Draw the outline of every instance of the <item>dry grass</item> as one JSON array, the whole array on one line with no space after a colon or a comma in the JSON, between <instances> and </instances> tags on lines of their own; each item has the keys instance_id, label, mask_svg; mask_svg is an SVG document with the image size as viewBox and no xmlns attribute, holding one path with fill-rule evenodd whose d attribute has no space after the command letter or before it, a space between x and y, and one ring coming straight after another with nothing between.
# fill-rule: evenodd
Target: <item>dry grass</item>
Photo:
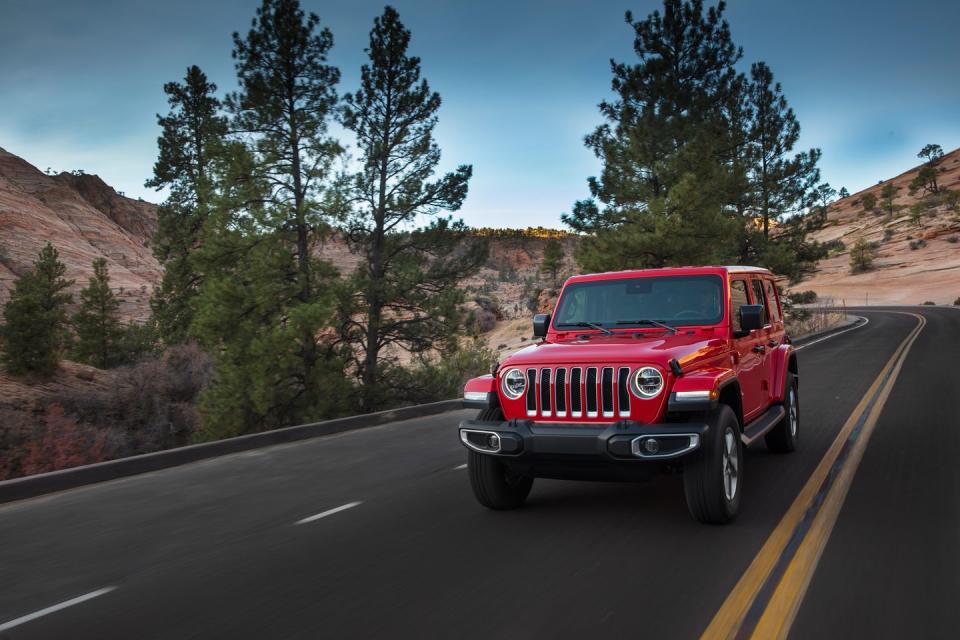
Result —
<instances>
[{"instance_id":1,"label":"dry grass","mask_svg":"<svg viewBox=\"0 0 960 640\"><path fill-rule=\"evenodd\" d=\"M825 330L835 326L846 320L848 314L844 305L835 305L833 298L824 298L812 305L797 306L785 312L785 321L787 334L794 338Z\"/></svg>"}]
</instances>

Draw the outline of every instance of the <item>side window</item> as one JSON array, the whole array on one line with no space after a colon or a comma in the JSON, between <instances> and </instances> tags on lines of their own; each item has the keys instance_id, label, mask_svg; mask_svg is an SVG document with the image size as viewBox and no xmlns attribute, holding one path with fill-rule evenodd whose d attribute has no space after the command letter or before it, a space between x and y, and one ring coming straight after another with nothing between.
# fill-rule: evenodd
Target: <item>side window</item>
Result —
<instances>
[{"instance_id":1,"label":"side window","mask_svg":"<svg viewBox=\"0 0 960 640\"><path fill-rule=\"evenodd\" d=\"M778 295L774 284L772 280L764 280L764 285L768 307L768 312L772 322L778 322L782 320L782 316L778 300Z\"/></svg>"},{"instance_id":2,"label":"side window","mask_svg":"<svg viewBox=\"0 0 960 640\"><path fill-rule=\"evenodd\" d=\"M763 285L761 280L755 278L751 280L753 290L754 304L764 305L763 322L764 326L769 323L769 317L768 308L765 302L765 298L763 290Z\"/></svg>"},{"instance_id":3,"label":"side window","mask_svg":"<svg viewBox=\"0 0 960 640\"><path fill-rule=\"evenodd\" d=\"M730 284L731 296L731 321L734 331L741 331L740 318L739 311L742 306L749 304L746 281L744 280L731 280Z\"/></svg>"}]
</instances>

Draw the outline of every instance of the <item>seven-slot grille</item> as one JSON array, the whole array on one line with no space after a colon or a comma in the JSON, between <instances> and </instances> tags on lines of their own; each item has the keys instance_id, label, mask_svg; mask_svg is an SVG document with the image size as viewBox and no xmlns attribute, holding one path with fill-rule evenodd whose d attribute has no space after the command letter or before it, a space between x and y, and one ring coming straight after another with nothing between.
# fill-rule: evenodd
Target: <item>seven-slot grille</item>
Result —
<instances>
[{"instance_id":1,"label":"seven-slot grille","mask_svg":"<svg viewBox=\"0 0 960 640\"><path fill-rule=\"evenodd\" d=\"M561 367L527 368L525 372L527 382L525 394L526 413L528 417L587 418L600 418L629 417L631 398L629 387L630 368L624 367L585 366L581 367Z\"/></svg>"}]
</instances>

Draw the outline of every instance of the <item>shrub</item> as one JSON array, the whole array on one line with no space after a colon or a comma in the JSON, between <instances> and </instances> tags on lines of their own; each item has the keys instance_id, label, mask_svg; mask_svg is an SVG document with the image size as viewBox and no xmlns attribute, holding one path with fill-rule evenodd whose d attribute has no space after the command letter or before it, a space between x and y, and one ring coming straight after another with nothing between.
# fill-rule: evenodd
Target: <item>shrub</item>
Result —
<instances>
[{"instance_id":1,"label":"shrub","mask_svg":"<svg viewBox=\"0 0 960 640\"><path fill-rule=\"evenodd\" d=\"M60 404L51 404L46 409L43 427L28 440L22 454L20 473L24 475L30 475L74 467L104 461L108 456L108 439L105 431L81 425L73 418L67 415Z\"/></svg>"},{"instance_id":2,"label":"shrub","mask_svg":"<svg viewBox=\"0 0 960 640\"><path fill-rule=\"evenodd\" d=\"M117 455L130 455L184 445L191 442L200 425L195 405L199 393L212 379L213 367L211 358L193 343L170 347L159 357L116 370L116 384L104 391L73 393L64 398L64 407L84 422L115 430L119 438Z\"/></svg>"},{"instance_id":3,"label":"shrub","mask_svg":"<svg viewBox=\"0 0 960 640\"><path fill-rule=\"evenodd\" d=\"M893 234L893 230L888 228L884 229L883 236L883 241L888 241L892 238Z\"/></svg>"},{"instance_id":4,"label":"shrub","mask_svg":"<svg viewBox=\"0 0 960 640\"><path fill-rule=\"evenodd\" d=\"M810 304L816 302L817 298L817 292L810 290L805 291L789 292L787 295L791 303L796 304Z\"/></svg>"},{"instance_id":5,"label":"shrub","mask_svg":"<svg viewBox=\"0 0 960 640\"><path fill-rule=\"evenodd\" d=\"M844 251L846 247L842 240L838 239L834 239L826 242L822 244L822 249L829 253L834 252L838 253Z\"/></svg>"},{"instance_id":6,"label":"shrub","mask_svg":"<svg viewBox=\"0 0 960 640\"><path fill-rule=\"evenodd\" d=\"M492 366L497 360L497 354L489 349L479 340L474 340L437 359L422 358L417 364L405 367L393 366L385 370L386 387L390 389L390 393L383 398L384 408L410 404L424 403L460 397L467 379L490 372Z\"/></svg>"},{"instance_id":7,"label":"shrub","mask_svg":"<svg viewBox=\"0 0 960 640\"><path fill-rule=\"evenodd\" d=\"M953 303L954 306L960 306L960 297L957 297Z\"/></svg>"},{"instance_id":8,"label":"shrub","mask_svg":"<svg viewBox=\"0 0 960 640\"><path fill-rule=\"evenodd\" d=\"M945 238L948 243L955 244L959 241L960 241L960 237L959 237L955 235Z\"/></svg>"},{"instance_id":9,"label":"shrub","mask_svg":"<svg viewBox=\"0 0 960 640\"><path fill-rule=\"evenodd\" d=\"M911 250L915 250L926 247L927 245L926 241L922 239L918 239L920 240L912 241L908 244Z\"/></svg>"},{"instance_id":10,"label":"shrub","mask_svg":"<svg viewBox=\"0 0 960 640\"><path fill-rule=\"evenodd\" d=\"M927 306L935 306L936 304L935 302L931 301L925 301L921 304Z\"/></svg>"},{"instance_id":11,"label":"shrub","mask_svg":"<svg viewBox=\"0 0 960 640\"><path fill-rule=\"evenodd\" d=\"M873 264L876 252L876 248L861 237L850 251L850 261L851 273L855 274L864 272L873 269Z\"/></svg>"}]
</instances>

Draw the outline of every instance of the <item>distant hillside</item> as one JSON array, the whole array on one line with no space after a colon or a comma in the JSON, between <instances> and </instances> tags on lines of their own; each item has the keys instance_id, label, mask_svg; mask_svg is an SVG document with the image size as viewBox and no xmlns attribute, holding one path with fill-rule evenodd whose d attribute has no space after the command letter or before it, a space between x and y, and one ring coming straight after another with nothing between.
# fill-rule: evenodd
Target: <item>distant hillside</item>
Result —
<instances>
[{"instance_id":1,"label":"distant hillside","mask_svg":"<svg viewBox=\"0 0 960 640\"><path fill-rule=\"evenodd\" d=\"M151 252L150 241L156 228L156 205L123 197L95 175L62 173L49 176L16 156L0 148L0 305L7 301L15 279L30 268L42 246L49 241L57 248L67 268L67 277L75 280L74 293L84 286L92 273L91 262L101 256L108 261L112 284L119 294L121 312L126 319L144 320L149 314L149 296L161 273L159 265Z\"/></svg>"},{"instance_id":2,"label":"distant hillside","mask_svg":"<svg viewBox=\"0 0 960 640\"><path fill-rule=\"evenodd\" d=\"M837 303L856 304L918 304L928 301L944 304L952 303L960 294L960 214L941 206L928 210L921 219L921 226L917 226L910 218L910 206L923 200L921 194L909 195L908 186L923 165L919 165L900 175L833 203L829 208L827 225L812 237L821 242L839 240L846 247L820 262L814 276L795 286L793 290L814 290L822 297L832 297ZM880 199L880 192L889 181L900 188L895 203L903 208L889 221L883 212L864 212L863 199L868 192ZM849 249L861 238L877 244L877 256L874 270L855 275L850 274ZM941 188L960 191L960 148L943 156L938 163L938 181Z\"/></svg>"}]
</instances>

